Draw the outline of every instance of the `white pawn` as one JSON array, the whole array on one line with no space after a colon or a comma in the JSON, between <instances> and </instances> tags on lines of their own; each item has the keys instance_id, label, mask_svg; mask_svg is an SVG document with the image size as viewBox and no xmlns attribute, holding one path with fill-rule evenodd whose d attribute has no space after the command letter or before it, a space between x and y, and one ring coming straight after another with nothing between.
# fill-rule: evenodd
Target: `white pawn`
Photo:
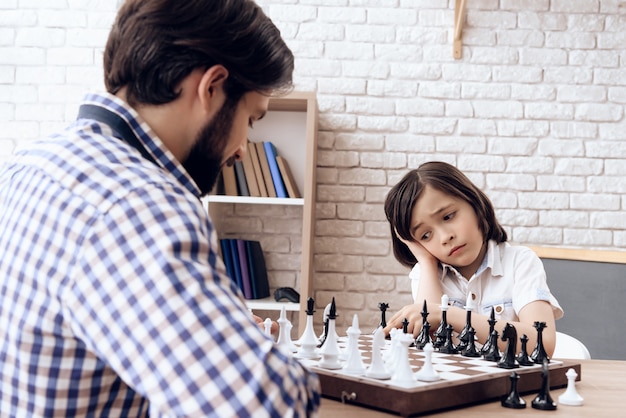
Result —
<instances>
[{"instance_id":1,"label":"white pawn","mask_svg":"<svg viewBox=\"0 0 626 418\"><path fill-rule=\"evenodd\" d=\"M390 379L391 375L385 367L381 350L385 343L385 339L384 332L382 327L378 327L373 336L371 358L371 363L366 373L366 376L371 378L383 380Z\"/></svg>"},{"instance_id":2,"label":"white pawn","mask_svg":"<svg viewBox=\"0 0 626 418\"><path fill-rule=\"evenodd\" d=\"M572 367L566 372L566 376L568 380L568 383L566 391L560 395L558 399L560 404L568 405L573 406L579 406L583 405L583 399L577 392L575 386L575 380L577 376L576 372Z\"/></svg>"},{"instance_id":3,"label":"white pawn","mask_svg":"<svg viewBox=\"0 0 626 418\"><path fill-rule=\"evenodd\" d=\"M392 376L392 380L398 383L413 383L415 379L409 360L408 348L413 341L413 334L401 332L397 338L398 340L397 358L394 365L394 370Z\"/></svg>"},{"instance_id":4,"label":"white pawn","mask_svg":"<svg viewBox=\"0 0 626 418\"><path fill-rule=\"evenodd\" d=\"M291 322L287 319L286 314L286 309L284 304L281 309L281 313L278 320L279 328L279 335L277 341L277 345L283 347L288 351L293 353L297 351L297 347L293 343L291 337L291 332L292 326Z\"/></svg>"},{"instance_id":5,"label":"white pawn","mask_svg":"<svg viewBox=\"0 0 626 418\"><path fill-rule=\"evenodd\" d=\"M358 345L358 338L361 334L358 321L358 316L355 314L353 318L352 326L347 329L348 340L347 357L347 361L344 370L347 373L357 375L362 375L365 371L365 367L363 363L361 354Z\"/></svg>"},{"instance_id":6,"label":"white pawn","mask_svg":"<svg viewBox=\"0 0 626 418\"><path fill-rule=\"evenodd\" d=\"M434 350L432 343L428 343L424 346L423 350L425 354L425 359L421 369L416 373L416 378L421 381L430 382L440 380L441 377L439 375L434 369L432 363L432 354Z\"/></svg>"},{"instance_id":7,"label":"white pawn","mask_svg":"<svg viewBox=\"0 0 626 418\"><path fill-rule=\"evenodd\" d=\"M271 331L272 321L270 318L266 318L264 321L264 330L267 335L273 338Z\"/></svg>"}]
</instances>

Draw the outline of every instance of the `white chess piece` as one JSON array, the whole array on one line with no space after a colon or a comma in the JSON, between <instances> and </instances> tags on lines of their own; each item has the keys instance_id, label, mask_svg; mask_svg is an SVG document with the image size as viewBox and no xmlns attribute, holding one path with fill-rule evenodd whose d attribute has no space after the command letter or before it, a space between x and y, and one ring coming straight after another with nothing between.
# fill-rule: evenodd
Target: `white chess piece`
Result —
<instances>
[{"instance_id":1,"label":"white chess piece","mask_svg":"<svg viewBox=\"0 0 626 418\"><path fill-rule=\"evenodd\" d=\"M320 357L317 347L319 341L316 336L314 331L313 324L313 314L307 314L305 330L299 340L300 347L296 353L296 357L306 359L316 359Z\"/></svg>"},{"instance_id":2,"label":"white chess piece","mask_svg":"<svg viewBox=\"0 0 626 418\"><path fill-rule=\"evenodd\" d=\"M371 378L383 380L390 379L391 375L385 367L381 350L385 343L385 339L384 332L382 327L378 327L374 333L372 342L371 363L366 372L366 376Z\"/></svg>"},{"instance_id":3,"label":"white chess piece","mask_svg":"<svg viewBox=\"0 0 626 418\"><path fill-rule=\"evenodd\" d=\"M409 360L409 355L408 350L409 346L413 341L413 334L401 332L397 337L398 341L397 358L394 365L394 370L391 379L398 383L411 383L415 381L415 379Z\"/></svg>"},{"instance_id":4,"label":"white chess piece","mask_svg":"<svg viewBox=\"0 0 626 418\"><path fill-rule=\"evenodd\" d=\"M266 334L271 337L272 337L271 328L272 324L272 320L270 318L266 318L264 321L264 328L265 334Z\"/></svg>"},{"instance_id":5,"label":"white chess piece","mask_svg":"<svg viewBox=\"0 0 626 418\"><path fill-rule=\"evenodd\" d=\"M291 337L291 330L293 326L286 316L286 309L284 304L281 309L281 313L278 320L279 328L279 333L277 341L277 345L282 347L289 352L293 353L297 351L297 347L293 343Z\"/></svg>"},{"instance_id":6,"label":"white chess piece","mask_svg":"<svg viewBox=\"0 0 626 418\"><path fill-rule=\"evenodd\" d=\"M321 349L320 348L321 359L318 365L322 368L333 370L343 368L339 360L340 350L338 344L338 338L336 332L335 318L333 312L332 318L329 313L328 324L328 335Z\"/></svg>"},{"instance_id":7,"label":"white chess piece","mask_svg":"<svg viewBox=\"0 0 626 418\"><path fill-rule=\"evenodd\" d=\"M350 374L359 375L364 374L366 369L363 363L361 354L358 345L358 339L361 334L358 321L358 316L355 314L353 318L352 326L348 328L347 332L348 338L347 361L343 371Z\"/></svg>"},{"instance_id":8,"label":"white chess piece","mask_svg":"<svg viewBox=\"0 0 626 418\"><path fill-rule=\"evenodd\" d=\"M572 406L579 406L583 405L584 399L577 393L575 386L575 380L577 376L576 372L572 367L566 372L566 376L568 380L568 383L566 391L560 395L558 399L560 404Z\"/></svg>"},{"instance_id":9,"label":"white chess piece","mask_svg":"<svg viewBox=\"0 0 626 418\"><path fill-rule=\"evenodd\" d=\"M434 369L432 363L432 354L434 350L432 343L427 343L423 349L425 356L424 362L420 370L416 374L417 380L429 382L440 380L441 378L438 373Z\"/></svg>"}]
</instances>

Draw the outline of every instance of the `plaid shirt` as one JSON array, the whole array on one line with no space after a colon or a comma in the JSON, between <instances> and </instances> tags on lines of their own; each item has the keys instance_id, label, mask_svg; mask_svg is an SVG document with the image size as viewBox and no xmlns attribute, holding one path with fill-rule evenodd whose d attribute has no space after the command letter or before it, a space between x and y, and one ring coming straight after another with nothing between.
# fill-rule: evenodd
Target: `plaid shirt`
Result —
<instances>
[{"instance_id":1,"label":"plaid shirt","mask_svg":"<svg viewBox=\"0 0 626 418\"><path fill-rule=\"evenodd\" d=\"M160 140L129 106L113 96L91 94L84 101L111 110L126 119L159 166L141 157L137 150L112 135L111 127L92 120L79 119L61 134L25 145L0 172L0 415L5 416L230 416L306 416L315 412L319 404L319 380L288 355L280 352L253 320L235 284L229 279L217 254L217 237L206 211L198 199L199 189Z\"/></svg>"}]
</instances>

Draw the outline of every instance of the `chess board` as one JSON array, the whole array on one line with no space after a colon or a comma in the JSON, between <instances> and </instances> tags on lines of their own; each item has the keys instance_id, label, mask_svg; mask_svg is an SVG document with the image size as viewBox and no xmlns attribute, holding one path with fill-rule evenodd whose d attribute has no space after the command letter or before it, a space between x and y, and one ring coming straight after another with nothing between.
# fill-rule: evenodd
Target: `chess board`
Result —
<instances>
[{"instance_id":1,"label":"chess board","mask_svg":"<svg viewBox=\"0 0 626 418\"><path fill-rule=\"evenodd\" d=\"M524 366L514 369L505 369L497 367L497 363L480 358L467 358L460 355L445 354L434 351L431 356L433 367L442 379L434 382L424 382L416 380L411 383L396 382L392 379L380 380L360 375L352 375L340 369L332 370L319 367L319 359L300 359L303 365L319 375L323 397L407 416L411 416L501 399L510 392L510 375L514 371L518 374L517 389L522 394L540 391L542 383L542 365ZM549 380L551 389L567 386L567 378L565 374L570 367L578 373L577 381L582 377L580 364L573 361L561 361L552 359L549 364ZM359 347L365 367L370 366L372 335L360 335L359 340ZM414 372L417 372L424 362L425 352L409 346L409 362ZM344 354L348 343L346 337L339 337L338 344ZM382 351L383 359L387 354L391 343L387 341Z\"/></svg>"}]
</instances>

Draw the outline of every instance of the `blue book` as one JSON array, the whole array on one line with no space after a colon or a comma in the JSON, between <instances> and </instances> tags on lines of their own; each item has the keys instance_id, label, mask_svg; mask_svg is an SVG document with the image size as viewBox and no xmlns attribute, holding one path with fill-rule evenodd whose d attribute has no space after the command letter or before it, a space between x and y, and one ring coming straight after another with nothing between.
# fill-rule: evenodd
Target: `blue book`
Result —
<instances>
[{"instance_id":1,"label":"blue book","mask_svg":"<svg viewBox=\"0 0 626 418\"><path fill-rule=\"evenodd\" d=\"M280 172L276 159L277 151L274 145L271 142L267 141L263 143L271 173L273 183L275 187L277 197L282 198L288 197Z\"/></svg>"},{"instance_id":2,"label":"blue book","mask_svg":"<svg viewBox=\"0 0 626 418\"><path fill-rule=\"evenodd\" d=\"M252 299L253 297L251 286L251 281L248 266L248 257L246 251L245 241L241 239L236 239L237 244L238 252L240 266L242 281L242 288L245 299Z\"/></svg>"},{"instance_id":3,"label":"blue book","mask_svg":"<svg viewBox=\"0 0 626 418\"><path fill-rule=\"evenodd\" d=\"M243 292L243 285L239 257L238 253L237 240L235 239L228 239L230 247L230 250L232 257L234 276L236 282L240 290Z\"/></svg>"},{"instance_id":4,"label":"blue book","mask_svg":"<svg viewBox=\"0 0 626 418\"><path fill-rule=\"evenodd\" d=\"M236 281L233 269L231 249L230 250L230 245L227 239L220 239L220 244L223 258L226 269L227 275L232 279L230 280Z\"/></svg>"},{"instance_id":5,"label":"blue book","mask_svg":"<svg viewBox=\"0 0 626 418\"><path fill-rule=\"evenodd\" d=\"M266 266L261 245L259 241L246 241L246 248L248 256L250 277L254 299L260 299L269 297L270 295L269 283Z\"/></svg>"}]
</instances>

